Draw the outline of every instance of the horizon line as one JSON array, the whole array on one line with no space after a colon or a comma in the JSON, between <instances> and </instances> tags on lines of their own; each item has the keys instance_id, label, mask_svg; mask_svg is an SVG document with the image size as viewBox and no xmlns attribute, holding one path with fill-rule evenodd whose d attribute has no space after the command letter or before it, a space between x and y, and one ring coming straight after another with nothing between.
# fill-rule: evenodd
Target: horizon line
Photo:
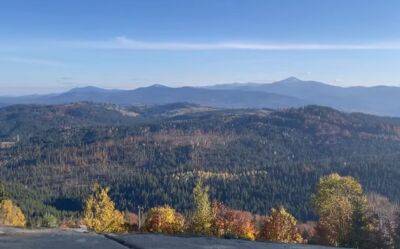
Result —
<instances>
[{"instance_id":1,"label":"horizon line","mask_svg":"<svg viewBox=\"0 0 400 249\"><path fill-rule=\"evenodd\" d=\"M342 86L315 80L308 80L300 79L297 77L291 76L279 80L275 80L268 82L249 82L251 81L244 82L240 82L214 83L202 85L191 85L171 86L167 84L163 83L152 83L142 86L131 88L112 88L100 86L97 84L87 84L80 86L73 86L69 88L59 89L59 91L50 91L46 93L36 93L18 94L14 94L4 95L0 93L0 97L19 97L41 95L45 95L60 94L68 92L75 89L90 88L90 87L99 89L108 90L119 90L124 91L135 90L141 88L145 88L155 86L161 86L171 88L180 88L184 87L201 88L211 87L216 86L231 85L236 84L240 85L251 84L258 85L279 83L280 82L288 80L293 80L301 82L308 82L321 83L329 86L341 88L351 88L358 87L363 88L386 87L393 87L400 88L400 86L380 84L368 86L358 85L346 86ZM213 90L218 90L217 88Z\"/></svg>"}]
</instances>

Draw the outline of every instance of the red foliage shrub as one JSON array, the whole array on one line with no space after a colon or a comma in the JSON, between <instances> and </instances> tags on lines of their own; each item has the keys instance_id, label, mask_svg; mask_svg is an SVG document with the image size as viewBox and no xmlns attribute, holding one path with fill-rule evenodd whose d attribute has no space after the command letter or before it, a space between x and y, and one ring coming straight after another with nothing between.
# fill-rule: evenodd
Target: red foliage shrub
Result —
<instances>
[{"instance_id":1,"label":"red foliage shrub","mask_svg":"<svg viewBox=\"0 0 400 249\"><path fill-rule=\"evenodd\" d=\"M238 210L231 209L218 202L213 202L213 212L214 216L213 223L213 232L216 236L223 237L230 237L248 239L253 241L256 237L256 229L254 223L254 218L251 213Z\"/></svg>"}]
</instances>

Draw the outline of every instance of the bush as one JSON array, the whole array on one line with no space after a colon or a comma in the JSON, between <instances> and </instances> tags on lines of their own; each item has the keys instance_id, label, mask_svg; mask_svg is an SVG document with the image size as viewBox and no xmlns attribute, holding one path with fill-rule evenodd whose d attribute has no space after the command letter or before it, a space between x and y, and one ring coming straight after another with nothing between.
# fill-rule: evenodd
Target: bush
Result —
<instances>
[{"instance_id":1,"label":"bush","mask_svg":"<svg viewBox=\"0 0 400 249\"><path fill-rule=\"evenodd\" d=\"M56 216L53 215L49 213L46 213L43 217L42 222L42 226L44 227L51 228L55 228L59 226L59 222Z\"/></svg>"},{"instance_id":2,"label":"bush","mask_svg":"<svg viewBox=\"0 0 400 249\"><path fill-rule=\"evenodd\" d=\"M256 230L253 217L251 213L237 210L231 209L218 202L215 202L212 209L214 214L212 228L214 235L220 237L239 238L253 240L256 238Z\"/></svg>"},{"instance_id":3,"label":"bush","mask_svg":"<svg viewBox=\"0 0 400 249\"><path fill-rule=\"evenodd\" d=\"M125 226L127 231L137 231L138 229L139 220L138 219L138 215L134 213L127 211L125 211L124 214Z\"/></svg>"},{"instance_id":4,"label":"bush","mask_svg":"<svg viewBox=\"0 0 400 249\"><path fill-rule=\"evenodd\" d=\"M183 233L185 229L185 220L183 216L167 205L164 206L152 208L147 214L145 221L144 228L145 231L150 232L170 234L176 234Z\"/></svg>"}]
</instances>

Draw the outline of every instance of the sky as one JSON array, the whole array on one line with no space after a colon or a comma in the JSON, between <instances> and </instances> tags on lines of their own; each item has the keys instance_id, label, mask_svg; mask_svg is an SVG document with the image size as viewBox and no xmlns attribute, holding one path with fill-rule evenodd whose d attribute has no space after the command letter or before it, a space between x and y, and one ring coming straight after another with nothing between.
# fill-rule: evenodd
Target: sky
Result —
<instances>
[{"instance_id":1,"label":"sky","mask_svg":"<svg viewBox=\"0 0 400 249\"><path fill-rule=\"evenodd\" d=\"M179 0L29 0L1 0L0 5L0 95L15 95L39 93L60 92L71 88L92 85L100 87L130 89L158 83L173 86L191 85L196 86L221 83L242 82L267 83L293 76L306 80L315 80L341 86L364 85L400 85L400 1L396 0L300 0Z\"/></svg>"}]
</instances>

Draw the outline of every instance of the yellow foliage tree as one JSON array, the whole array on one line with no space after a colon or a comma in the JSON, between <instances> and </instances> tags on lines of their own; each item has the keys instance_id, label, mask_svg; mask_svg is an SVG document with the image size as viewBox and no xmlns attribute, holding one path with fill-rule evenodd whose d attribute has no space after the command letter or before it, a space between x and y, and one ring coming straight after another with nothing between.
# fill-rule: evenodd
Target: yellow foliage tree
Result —
<instances>
[{"instance_id":1,"label":"yellow foliage tree","mask_svg":"<svg viewBox=\"0 0 400 249\"><path fill-rule=\"evenodd\" d=\"M210 235L211 233L212 220L213 218L212 209L208 193L208 187L203 187L203 183L200 179L196 184L196 185L193 191L193 196L195 209L192 218L191 227L192 225L192 230L195 234Z\"/></svg>"},{"instance_id":2,"label":"yellow foliage tree","mask_svg":"<svg viewBox=\"0 0 400 249\"><path fill-rule=\"evenodd\" d=\"M98 233L102 233L123 232L125 228L124 223L124 216L120 211L116 210L115 205L108 195L109 188L102 188L97 184L95 184L93 190L93 194L86 200L84 214L84 222L87 227L92 230Z\"/></svg>"},{"instance_id":3,"label":"yellow foliage tree","mask_svg":"<svg viewBox=\"0 0 400 249\"><path fill-rule=\"evenodd\" d=\"M14 204L11 200L7 199L4 200L0 202L0 224L8 226L23 227L25 227L26 223L26 220L24 215L20 208Z\"/></svg>"},{"instance_id":4,"label":"yellow foliage tree","mask_svg":"<svg viewBox=\"0 0 400 249\"><path fill-rule=\"evenodd\" d=\"M153 208L147 213L144 227L145 231L158 233L175 234L183 233L185 226L185 220L183 216L167 205Z\"/></svg>"},{"instance_id":5,"label":"yellow foliage tree","mask_svg":"<svg viewBox=\"0 0 400 249\"><path fill-rule=\"evenodd\" d=\"M343 177L337 174L332 174L321 178L317 186L317 190L313 200L316 211L320 218L317 229L320 244L321 243L336 246L344 246L348 243L352 226L352 219L353 213L356 207L363 207L367 205L367 202L360 184L353 177Z\"/></svg>"},{"instance_id":6,"label":"yellow foliage tree","mask_svg":"<svg viewBox=\"0 0 400 249\"><path fill-rule=\"evenodd\" d=\"M296 226L298 221L288 212L282 207L279 208L271 210L271 214L266 218L263 231L265 240L267 240L279 242L284 243L299 243L304 242Z\"/></svg>"},{"instance_id":7,"label":"yellow foliage tree","mask_svg":"<svg viewBox=\"0 0 400 249\"><path fill-rule=\"evenodd\" d=\"M328 210L324 210L324 215L320 217L317 229L318 234L320 238L320 242L330 245L335 246L343 245L348 241L352 223L352 212L353 214L352 206L348 198L340 196L333 196L331 201L333 202L328 204L331 208L328 213Z\"/></svg>"}]
</instances>

